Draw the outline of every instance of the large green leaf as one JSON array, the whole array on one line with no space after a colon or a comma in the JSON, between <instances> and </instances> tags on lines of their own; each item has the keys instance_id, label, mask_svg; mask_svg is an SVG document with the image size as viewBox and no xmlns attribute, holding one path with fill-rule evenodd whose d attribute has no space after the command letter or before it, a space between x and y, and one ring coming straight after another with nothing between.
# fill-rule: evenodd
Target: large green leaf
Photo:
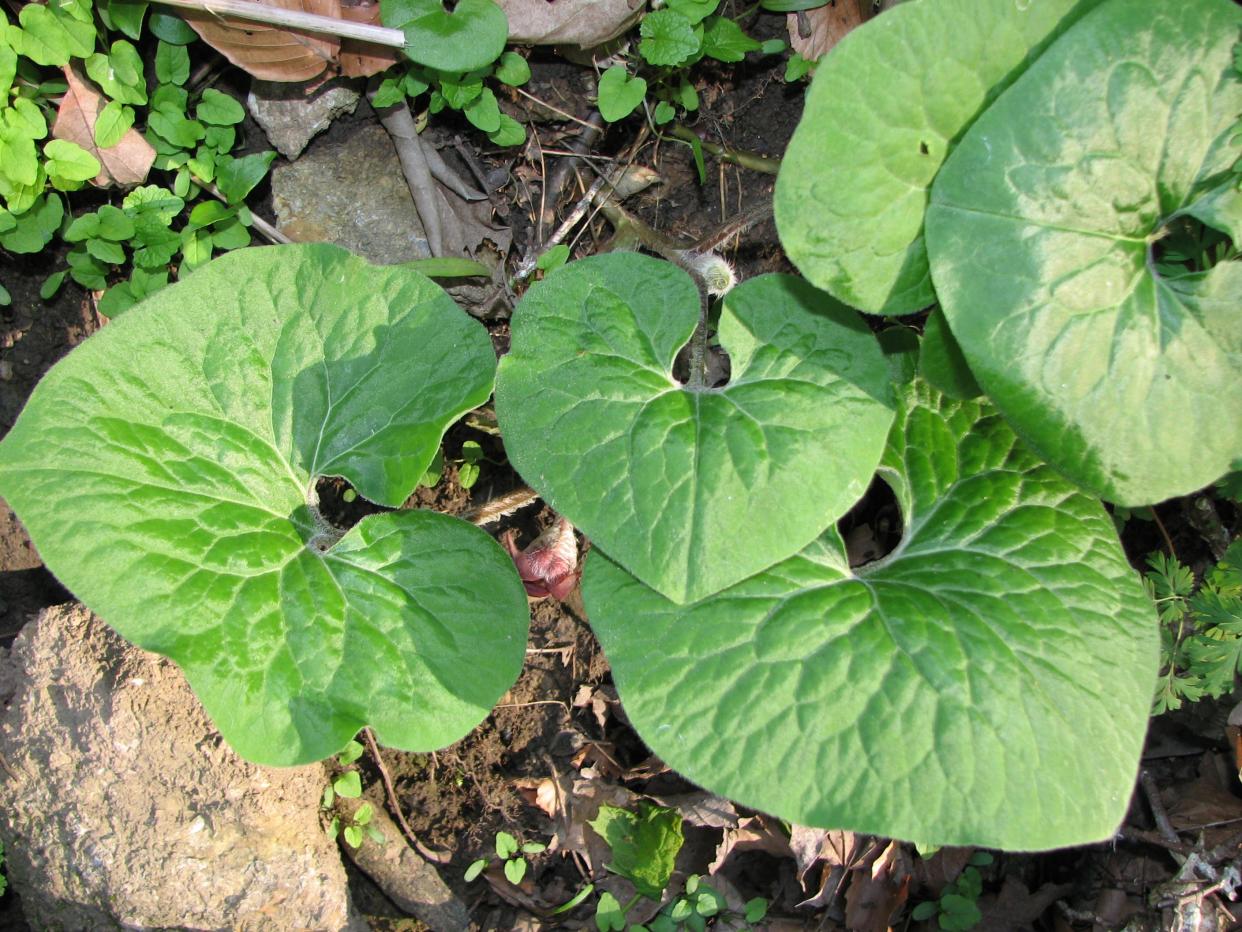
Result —
<instances>
[{"instance_id":1,"label":"large green leaf","mask_svg":"<svg viewBox=\"0 0 1242 932\"><path fill-rule=\"evenodd\" d=\"M1037 849L1108 838L1126 812L1158 668L1155 616L1119 546L1107 513L1025 449L1000 416L983 402L949 402L920 382L909 387L880 470L902 505L906 527L899 547L884 560L850 571L836 530L781 564L694 606L674 605L595 551L588 557L583 583L585 603L631 721L650 748L676 770L710 790L801 824L844 828L934 843Z\"/></svg>"},{"instance_id":2,"label":"large green leaf","mask_svg":"<svg viewBox=\"0 0 1242 932\"><path fill-rule=\"evenodd\" d=\"M1242 200L1219 193L1239 149L1229 141L1242 104L1242 84L1232 72L1232 49L1242 25L1242 10L1226 0L1195 0L1154 6L1143 0L1109 0L1058 41L972 128L937 178L927 219L927 239L935 282L948 322L980 384L1025 439L1073 480L1118 504L1138 505L1193 491L1221 476L1242 449L1242 422L1237 403L1242 376L1242 264L1228 261L1207 272L1162 278L1150 255L1166 221L1182 212L1242 225Z\"/></svg>"},{"instance_id":3,"label":"large green leaf","mask_svg":"<svg viewBox=\"0 0 1242 932\"><path fill-rule=\"evenodd\" d=\"M673 358L689 339L699 318L699 291L689 276L675 265L636 254L611 254L566 265L529 290L513 318L511 352L501 360L497 381L497 411L511 463L550 503L636 576L679 602L705 597L797 552L861 497L879 459L893 414L887 372L878 344L856 314L792 276L762 276L736 288L726 297L718 337L731 358L732 378L723 389L695 389L674 380Z\"/></svg>"},{"instance_id":4,"label":"large green leaf","mask_svg":"<svg viewBox=\"0 0 1242 932\"><path fill-rule=\"evenodd\" d=\"M44 378L0 449L0 490L23 519L48 566L74 593L131 641L176 660L220 730L240 755L266 764L295 764L330 755L368 722L383 742L407 749L432 749L453 741L478 722L517 675L523 658L527 613L524 592L508 557L485 533L455 518L408 510L365 518L339 541L311 508L315 477L344 476L373 502L399 506L430 462L448 422L488 398L495 361L489 339L436 285L403 267L377 268L332 246L303 245L239 251L218 259L145 301L79 346Z\"/></svg>"},{"instance_id":5,"label":"large green leaf","mask_svg":"<svg viewBox=\"0 0 1242 932\"><path fill-rule=\"evenodd\" d=\"M903 314L934 302L922 232L929 187L950 150L973 121L1045 45L1098 0L927 0L891 9L848 34L821 63L806 98L805 111L783 159L775 194L776 222L785 251L809 281L851 305L873 313Z\"/></svg>"},{"instance_id":6,"label":"large green leaf","mask_svg":"<svg viewBox=\"0 0 1242 932\"><path fill-rule=\"evenodd\" d=\"M503 10L492 0L459 0L449 11L440 0L381 0L381 17L385 26L403 30L406 37L405 54L415 62L449 72L469 72L489 65L503 53L509 29L508 20Z\"/></svg>"}]
</instances>

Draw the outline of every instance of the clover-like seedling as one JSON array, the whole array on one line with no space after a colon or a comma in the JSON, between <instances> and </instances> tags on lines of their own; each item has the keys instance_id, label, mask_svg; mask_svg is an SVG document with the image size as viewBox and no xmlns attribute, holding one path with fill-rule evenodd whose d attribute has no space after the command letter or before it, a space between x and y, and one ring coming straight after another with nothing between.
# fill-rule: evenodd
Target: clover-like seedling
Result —
<instances>
[{"instance_id":1,"label":"clover-like seedling","mask_svg":"<svg viewBox=\"0 0 1242 932\"><path fill-rule=\"evenodd\" d=\"M488 399L495 360L487 333L424 275L403 266L377 268L333 246L301 245L234 251L159 292L85 341L48 373L0 448L0 490L26 524L47 565L73 593L130 641L176 660L223 736L242 757L264 764L295 764L326 758L369 723L380 741L403 749L431 750L456 740L483 718L521 670L528 617L525 595L507 554L480 529L445 515L411 509L368 516L349 530L334 527L317 511L317 481L340 476L373 504L400 507L428 467L448 424Z\"/></svg>"},{"instance_id":2,"label":"clover-like seedling","mask_svg":"<svg viewBox=\"0 0 1242 932\"><path fill-rule=\"evenodd\" d=\"M495 850L497 858L503 863L503 871L507 880L515 886L521 883L527 872L528 864L523 855L532 855L540 853L548 849L545 844L534 842L519 843L513 835L507 832L501 831L495 835ZM489 859L483 858L473 861L464 874L464 881L470 882L476 879L489 864Z\"/></svg>"}]
</instances>

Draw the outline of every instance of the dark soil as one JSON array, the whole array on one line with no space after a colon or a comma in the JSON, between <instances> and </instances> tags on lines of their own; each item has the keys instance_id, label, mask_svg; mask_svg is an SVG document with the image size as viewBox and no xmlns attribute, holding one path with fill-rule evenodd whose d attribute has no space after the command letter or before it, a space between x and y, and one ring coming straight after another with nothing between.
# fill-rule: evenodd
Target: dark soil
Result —
<instances>
[{"instance_id":1,"label":"dark soil","mask_svg":"<svg viewBox=\"0 0 1242 932\"><path fill-rule=\"evenodd\" d=\"M550 842L554 823L537 803L540 785L589 770L605 782L665 797L695 789L661 768L629 727L612 691L608 666L574 596L567 605L548 599L533 604L526 664L521 677L483 724L459 743L433 754L383 753L404 814L424 845L443 859L442 874L482 929L537 928L531 913L566 901L589 880L580 861L557 849L530 856L527 877L517 891L462 876L474 859L493 857L496 832L508 831L523 841ZM984 870L985 929L1029 928L1059 930L1118 927L1128 916L1134 929L1159 929L1170 915L1148 905L1149 893L1175 871L1168 844L1160 841L1150 799L1136 794L1123 842L1037 855L1000 855ZM38 287L62 259L46 255L33 259L0 255L0 278L13 295L12 307L0 309L0 435L7 430L46 368L100 325L88 297L70 281L50 303L39 300ZM664 180L626 206L653 227L690 245L771 196L775 178L711 159L701 185L687 145L646 142L635 161L653 166ZM1220 718L1233 703L1206 703L1153 721L1145 763L1164 807L1200 807L1205 824L1240 800ZM708 141L779 158L800 116L803 87L782 82L783 59L708 70L700 83L703 105L694 129ZM417 489L405 505L460 515L522 484L507 463L499 437L461 422L444 439L445 473L435 487ZM771 928L843 928L843 905L827 896L811 909L795 905L843 879L822 866L799 882L793 860L756 848L733 856L727 878L744 900L757 895L773 900ZM1156 521L1133 519L1125 524L1121 540L1137 570L1148 552L1172 546L1198 574L1213 562L1198 501L1209 499L1226 534L1238 536L1242 512L1208 492L1159 505ZM32 613L71 597L42 566L21 526L0 501L0 638L9 639ZM769 218L739 231L722 248L743 278L769 271L791 271ZM900 518L882 482L872 496L841 522L844 536L881 549L856 561L876 558L900 535ZM582 119L588 115L582 69L537 52L531 92ZM538 234L537 167L513 165L514 175L531 183L511 183L499 195L514 226L516 255ZM934 898L963 863L948 851L917 864L906 894L911 902ZM329 519L346 527L377 508L347 493L340 479L320 483L321 506ZM538 502L487 527L492 533L512 526L524 545L555 518ZM468 491L457 482L462 446L469 439L481 444L487 458L479 481ZM706 872L720 829L688 829L688 851L700 857L686 869ZM623 153L635 137L633 122L609 128L595 150L610 157ZM543 928L589 928L593 899L548 923ZM605 220L596 218L574 254L589 255L612 234ZM377 916L395 916L364 877L355 876L359 898ZM573 124L556 123L539 128L544 146L564 146L577 134ZM376 805L385 805L379 770L364 756L364 784ZM579 197L591 177L585 174L567 187L558 216ZM1217 844L1242 824L1234 817L1206 829ZM760 17L752 32L775 34L783 27L779 17ZM508 348L507 323L490 324L498 355ZM513 155L481 152L487 170L504 168ZM419 928L409 920L376 919L377 928ZM0 928L13 911L0 900Z\"/></svg>"}]
</instances>

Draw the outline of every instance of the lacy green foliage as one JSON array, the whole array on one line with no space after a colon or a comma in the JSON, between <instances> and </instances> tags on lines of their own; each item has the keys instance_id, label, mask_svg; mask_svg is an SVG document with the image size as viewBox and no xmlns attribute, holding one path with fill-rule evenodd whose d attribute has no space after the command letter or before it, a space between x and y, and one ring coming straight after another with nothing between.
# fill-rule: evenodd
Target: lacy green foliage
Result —
<instances>
[{"instance_id":1,"label":"lacy green foliage","mask_svg":"<svg viewBox=\"0 0 1242 932\"><path fill-rule=\"evenodd\" d=\"M371 502L399 507L425 472L449 423L489 397L495 360L487 334L426 277L403 267L376 268L335 247L310 245L247 250L225 256L160 292L83 343L44 377L0 449L0 490L24 521L50 570L131 642L175 659L219 729L240 755L270 765L317 760L338 749L364 724L391 746L426 751L456 740L482 719L520 671L527 620L526 598L510 561L495 541L473 526L438 513L403 511L370 516L343 535L317 515L314 488L319 476L343 476Z\"/></svg>"},{"instance_id":2,"label":"lacy green foliage","mask_svg":"<svg viewBox=\"0 0 1242 932\"><path fill-rule=\"evenodd\" d=\"M906 387L880 470L901 504L906 528L899 548L880 562L851 571L835 528L797 555L722 592L684 607L670 601L613 563L605 546L588 556L583 579L583 597L631 722L654 752L694 782L743 803L803 824L837 827L946 844L976 844L1021 849L1069 845L1109 837L1126 810L1157 664L1156 632L1149 605L1124 559L1107 514L1027 450L986 402L950 402L919 383Z\"/></svg>"},{"instance_id":3,"label":"lacy green foliage","mask_svg":"<svg viewBox=\"0 0 1242 932\"><path fill-rule=\"evenodd\" d=\"M806 546L863 494L878 461L893 414L890 387L877 344L856 314L792 276L761 276L734 289L725 299L717 334L732 363L731 381L721 389L679 383L673 373L674 358L695 330L701 309L698 288L687 274L670 263L633 254L611 254L580 261L555 270L526 293L513 318L511 351L499 364L496 405L510 460L530 485L609 555L649 584L677 601L694 601L743 579Z\"/></svg>"},{"instance_id":4,"label":"lacy green foliage","mask_svg":"<svg viewBox=\"0 0 1242 932\"><path fill-rule=\"evenodd\" d=\"M897 314L914 312L934 301L922 231L924 211L933 178L962 134L1020 73L1028 60L1098 0L1047 0L1019 5L1010 0L941 0L900 5L852 31L824 58L807 93L804 114L784 156L775 194L775 215L784 250L808 280L851 305L872 313Z\"/></svg>"},{"instance_id":5,"label":"lacy green foliage","mask_svg":"<svg viewBox=\"0 0 1242 932\"><path fill-rule=\"evenodd\" d=\"M908 313L938 298L948 325L976 382L1029 443L1077 484L1119 505L1140 505L1195 490L1223 474L1242 447L1242 418L1219 418L1219 406L1242 379L1242 332L1235 323L1242 296L1242 265L1224 237L1242 235L1242 201L1236 171L1242 87L1232 55L1242 11L1226 0L1192 0L1155 11L1142 0L1058 0L1035 4L948 0L900 6L851 33L822 64L778 179L775 217L789 255L811 281L869 312ZM861 93L877 83L886 87L884 95Z\"/></svg>"},{"instance_id":6,"label":"lacy green foliage","mask_svg":"<svg viewBox=\"0 0 1242 932\"><path fill-rule=\"evenodd\" d=\"M1189 568L1165 554L1155 553L1148 557L1149 571L1144 578L1145 587L1158 608L1161 622L1162 665L1152 714L1180 708L1184 701L1196 702L1205 697L1217 698L1232 691L1242 670L1242 541L1234 541L1222 559L1197 586Z\"/></svg>"}]
</instances>

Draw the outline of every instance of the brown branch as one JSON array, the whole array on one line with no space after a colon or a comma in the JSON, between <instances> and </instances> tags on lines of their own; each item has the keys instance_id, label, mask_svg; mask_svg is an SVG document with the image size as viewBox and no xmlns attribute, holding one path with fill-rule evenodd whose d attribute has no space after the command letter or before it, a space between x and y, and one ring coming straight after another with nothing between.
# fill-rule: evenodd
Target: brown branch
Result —
<instances>
[{"instance_id":1,"label":"brown branch","mask_svg":"<svg viewBox=\"0 0 1242 932\"><path fill-rule=\"evenodd\" d=\"M444 856L428 848L419 840L406 820L396 796L395 789L371 729L369 727L362 730L365 742L381 776L389 806L403 833L416 851L426 860L436 863L445 863Z\"/></svg>"},{"instance_id":2,"label":"brown branch","mask_svg":"<svg viewBox=\"0 0 1242 932\"><path fill-rule=\"evenodd\" d=\"M387 47L402 49L406 44L405 34L399 30L266 5L246 0L154 0L160 4L210 13L222 17L231 17L306 32L349 38Z\"/></svg>"}]
</instances>

